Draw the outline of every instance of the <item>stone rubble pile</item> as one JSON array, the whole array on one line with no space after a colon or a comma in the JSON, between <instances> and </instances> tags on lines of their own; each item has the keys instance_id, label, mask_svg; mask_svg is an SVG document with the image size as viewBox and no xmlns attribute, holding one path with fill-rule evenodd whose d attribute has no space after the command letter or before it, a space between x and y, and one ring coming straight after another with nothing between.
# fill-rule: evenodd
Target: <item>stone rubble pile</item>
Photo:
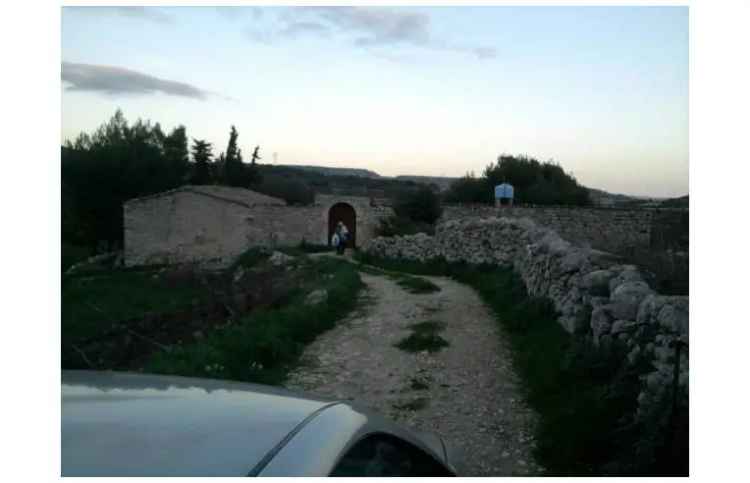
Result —
<instances>
[{"instance_id":1,"label":"stone rubble pile","mask_svg":"<svg viewBox=\"0 0 750 483\"><path fill-rule=\"evenodd\" d=\"M675 342L688 343L688 296L662 296L650 288L643 274L636 266L622 264L611 254L574 245L563 239L555 231L540 226L526 218L467 218L447 221L437 226L434 237L423 234L372 239L363 248L366 253L385 258L424 261L442 258L449 262L462 262L513 267L523 280L530 295L548 297L558 311L558 321L568 332L590 338L596 345L609 344L616 339L626 344L629 349L628 359L631 363L645 356L657 370L644 377L645 389L638 400L643 404L671 386L674 368ZM680 360L679 384L687 389L688 371L688 351L682 350Z\"/></svg>"}]
</instances>

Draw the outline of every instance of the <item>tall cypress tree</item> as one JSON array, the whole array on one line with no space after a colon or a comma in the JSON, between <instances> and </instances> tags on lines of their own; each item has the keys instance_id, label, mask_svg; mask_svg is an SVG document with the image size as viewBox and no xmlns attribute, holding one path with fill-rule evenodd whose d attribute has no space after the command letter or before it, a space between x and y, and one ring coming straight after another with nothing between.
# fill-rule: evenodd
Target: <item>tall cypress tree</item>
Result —
<instances>
[{"instance_id":1,"label":"tall cypress tree","mask_svg":"<svg viewBox=\"0 0 750 483\"><path fill-rule=\"evenodd\" d=\"M244 184L243 175L243 164L239 154L239 150L237 144L238 133L235 126L231 126L229 142L226 151L224 163L224 169L223 184L230 186L241 186Z\"/></svg>"},{"instance_id":2,"label":"tall cypress tree","mask_svg":"<svg viewBox=\"0 0 750 483\"><path fill-rule=\"evenodd\" d=\"M212 155L212 145L204 140L199 140L193 139L192 153L195 165L192 180L192 184L198 185L205 184L210 184L211 180L210 170L210 166Z\"/></svg>"}]
</instances>

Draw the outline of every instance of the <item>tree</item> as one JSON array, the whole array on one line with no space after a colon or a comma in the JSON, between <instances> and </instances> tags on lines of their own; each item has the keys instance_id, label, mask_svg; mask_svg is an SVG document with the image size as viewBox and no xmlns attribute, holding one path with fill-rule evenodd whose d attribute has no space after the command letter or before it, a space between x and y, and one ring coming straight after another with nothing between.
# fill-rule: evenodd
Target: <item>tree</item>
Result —
<instances>
[{"instance_id":1,"label":"tree","mask_svg":"<svg viewBox=\"0 0 750 483\"><path fill-rule=\"evenodd\" d=\"M442 208L439 196L427 186L422 185L414 189L406 190L397 195L393 208L397 216L408 218L415 222L434 224L442 214Z\"/></svg>"},{"instance_id":2,"label":"tree","mask_svg":"<svg viewBox=\"0 0 750 483\"><path fill-rule=\"evenodd\" d=\"M565 172L560 165L552 161L542 163L528 156L515 156L504 154L498 157L496 163L487 166L481 178L467 176L452 183L445 196L446 201L460 203L492 203L494 199L493 190L496 185L506 182L514 186L515 203L585 205L589 203L588 189L578 184L573 176Z\"/></svg>"},{"instance_id":3,"label":"tree","mask_svg":"<svg viewBox=\"0 0 750 483\"><path fill-rule=\"evenodd\" d=\"M494 197L493 188L490 183L486 178L478 178L471 173L460 178L452 183L444 195L445 201L449 203L491 203Z\"/></svg>"},{"instance_id":4,"label":"tree","mask_svg":"<svg viewBox=\"0 0 750 483\"><path fill-rule=\"evenodd\" d=\"M209 184L211 181L211 171L212 145L204 140L193 139L192 153L194 164L194 171L192 179L192 184L198 185L205 184Z\"/></svg>"},{"instance_id":5,"label":"tree","mask_svg":"<svg viewBox=\"0 0 750 483\"><path fill-rule=\"evenodd\" d=\"M185 126L181 125L172 130L170 134L164 138L163 144L164 148L164 155L167 161L170 178L176 184L180 184L186 181L186 176L189 169L189 162L188 143Z\"/></svg>"},{"instance_id":6,"label":"tree","mask_svg":"<svg viewBox=\"0 0 750 483\"><path fill-rule=\"evenodd\" d=\"M187 166L187 144L184 127L180 126L166 136L160 125L140 120L130 125L119 108L112 117L91 134L81 133L73 143L67 141L61 151L61 172L64 191L63 202L63 240L78 245L87 245L92 249L103 244L113 248L122 244L122 204L126 200L174 188L183 182Z\"/></svg>"},{"instance_id":7,"label":"tree","mask_svg":"<svg viewBox=\"0 0 750 483\"><path fill-rule=\"evenodd\" d=\"M243 171L243 164L239 156L239 151L237 145L238 132L233 124L230 131L230 136L226 152L223 159L223 171L222 184L229 186L243 186L244 182Z\"/></svg>"}]
</instances>

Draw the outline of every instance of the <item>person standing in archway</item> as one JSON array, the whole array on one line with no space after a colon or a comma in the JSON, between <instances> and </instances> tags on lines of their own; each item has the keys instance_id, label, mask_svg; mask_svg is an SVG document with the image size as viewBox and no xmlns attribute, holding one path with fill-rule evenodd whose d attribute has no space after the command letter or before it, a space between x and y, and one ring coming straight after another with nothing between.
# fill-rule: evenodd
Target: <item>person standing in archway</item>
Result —
<instances>
[{"instance_id":1,"label":"person standing in archway","mask_svg":"<svg viewBox=\"0 0 750 483\"><path fill-rule=\"evenodd\" d=\"M349 240L349 231L345 224L341 221L339 221L339 228L341 251L342 254L344 254L346 249L346 245Z\"/></svg>"}]
</instances>

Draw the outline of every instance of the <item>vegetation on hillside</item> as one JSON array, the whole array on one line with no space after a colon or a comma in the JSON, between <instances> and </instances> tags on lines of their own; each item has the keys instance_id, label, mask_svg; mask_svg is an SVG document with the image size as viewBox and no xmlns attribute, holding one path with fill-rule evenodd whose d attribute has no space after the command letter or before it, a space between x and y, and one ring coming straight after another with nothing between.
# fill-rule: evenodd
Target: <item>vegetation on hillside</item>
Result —
<instances>
[{"instance_id":1,"label":"vegetation on hillside","mask_svg":"<svg viewBox=\"0 0 750 483\"><path fill-rule=\"evenodd\" d=\"M494 187L504 182L510 183L514 188L514 203L521 204L560 205L586 205L590 203L588 189L578 184L577 180L570 174L565 172L560 165L551 161L541 162L533 158L521 155L517 156L503 154L499 156L495 164L488 165L480 178L469 174L453 183L445 194L445 201L453 203L494 203Z\"/></svg>"},{"instance_id":2,"label":"vegetation on hillside","mask_svg":"<svg viewBox=\"0 0 750 483\"><path fill-rule=\"evenodd\" d=\"M535 457L550 475L602 476L688 475L688 407L681 403L673 407L670 394L648 413L636 417L637 399L641 387L639 377L651 369L644 359L632 365L626 363L626 348L616 343L608 347L596 347L589 342L567 334L556 321L556 314L549 299L529 297L521 280L511 269L450 263L440 260L424 263L399 260L386 260L361 253L356 256L361 262L388 270L423 275L447 275L474 288L493 310L504 333L509 339L513 348L514 364L523 382L527 401L539 415L535 438L537 445Z\"/></svg>"},{"instance_id":3,"label":"vegetation on hillside","mask_svg":"<svg viewBox=\"0 0 750 483\"><path fill-rule=\"evenodd\" d=\"M145 364L146 372L202 377L220 378L268 384L280 384L301 355L305 345L311 342L321 333L334 327L337 321L354 309L358 302L358 294L363 285L354 266L347 262L331 259L320 259L316 261L308 261L304 268L307 283L303 283L286 298L287 302L281 306L255 311L241 317L233 323L210 333L203 339L154 354ZM317 290L326 290L325 300L312 304L307 302L306 297L313 287Z\"/></svg>"},{"instance_id":4,"label":"vegetation on hillside","mask_svg":"<svg viewBox=\"0 0 750 483\"><path fill-rule=\"evenodd\" d=\"M61 150L62 204L62 238L74 254L74 247L84 247L88 253L106 250L122 246L123 224L122 204L127 200L172 189L187 183L200 184L222 184L247 187L260 181L256 166L243 162L241 152L237 147L238 131L232 126L227 152L219 155L219 162L214 162L213 146L204 140L194 139L189 153L188 139L185 126L178 126L166 134L158 123L139 120L130 125L121 111L117 110L114 116L91 134L81 133L73 142L67 141Z\"/></svg>"},{"instance_id":5,"label":"vegetation on hillside","mask_svg":"<svg viewBox=\"0 0 750 483\"><path fill-rule=\"evenodd\" d=\"M192 267L146 267L135 269L113 269L64 276L62 296L62 367L119 370L144 370L148 372L230 379L273 384L280 383L299 356L304 346L356 307L362 283L354 265L341 260L326 258L315 259L300 255L282 271L268 261L269 252L255 248L248 251L223 273L203 273ZM326 295L314 304L307 298L313 290L324 290ZM231 305L237 297L254 301L241 310Z\"/></svg>"},{"instance_id":6,"label":"vegetation on hillside","mask_svg":"<svg viewBox=\"0 0 750 483\"><path fill-rule=\"evenodd\" d=\"M417 182L374 177L327 175L318 171L260 164L259 145L246 162L238 144L239 132L235 126L231 126L226 150L217 153L215 147L204 139L188 137L186 127L181 125L166 133L160 125L138 119L135 123L129 123L122 112L118 109L113 117L91 133L82 133L73 141L67 140L61 149L63 266L67 267L85 257L100 252L117 249L122 246L123 226L122 204L130 199L149 195L176 188L185 184L215 184L244 187L285 200L290 205L311 204L316 193L340 193L364 196L391 197L401 190L416 188Z\"/></svg>"},{"instance_id":7,"label":"vegetation on hillside","mask_svg":"<svg viewBox=\"0 0 750 483\"><path fill-rule=\"evenodd\" d=\"M376 230L377 235L382 236L407 235L415 234L420 232L430 234L434 233L434 225L443 213L441 197L432 189L424 185L412 189L402 190L397 193L393 202L394 215L380 220L379 224Z\"/></svg>"}]
</instances>

